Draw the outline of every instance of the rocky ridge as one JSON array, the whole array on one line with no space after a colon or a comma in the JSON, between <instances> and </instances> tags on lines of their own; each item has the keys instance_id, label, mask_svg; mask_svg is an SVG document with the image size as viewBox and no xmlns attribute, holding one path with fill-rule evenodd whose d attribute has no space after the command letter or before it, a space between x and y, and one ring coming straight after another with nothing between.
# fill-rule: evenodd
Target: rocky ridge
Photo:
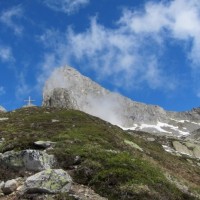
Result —
<instances>
[{"instance_id":1,"label":"rocky ridge","mask_svg":"<svg viewBox=\"0 0 200 200\"><path fill-rule=\"evenodd\" d=\"M0 112L6 112L6 109L4 107L0 106Z\"/></svg>"},{"instance_id":2,"label":"rocky ridge","mask_svg":"<svg viewBox=\"0 0 200 200\"><path fill-rule=\"evenodd\" d=\"M47 81L43 91L43 106L50 107L57 107L74 109L82 111L98 117L111 123L117 125L126 130L131 130L146 131L152 133L157 133L167 135L190 137L194 132L195 138L199 138L200 120L200 107L187 112L169 112L158 106L154 105L149 105L137 102L116 93L111 92L102 87L87 77L84 76L74 69L70 67L62 67L57 69Z\"/></svg>"}]
</instances>

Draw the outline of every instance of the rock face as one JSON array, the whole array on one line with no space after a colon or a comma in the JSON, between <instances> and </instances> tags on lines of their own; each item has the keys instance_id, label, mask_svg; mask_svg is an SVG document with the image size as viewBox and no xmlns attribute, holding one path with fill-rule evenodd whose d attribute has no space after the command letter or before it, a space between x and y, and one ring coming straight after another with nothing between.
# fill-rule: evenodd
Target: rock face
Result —
<instances>
[{"instance_id":1,"label":"rock face","mask_svg":"<svg viewBox=\"0 0 200 200\"><path fill-rule=\"evenodd\" d=\"M25 182L24 187L24 189L23 189L25 193L48 193L52 194L62 192L68 192L71 186L72 182L72 180L69 174L63 170L61 169L49 169L40 172L34 175L29 177Z\"/></svg>"},{"instance_id":2,"label":"rock face","mask_svg":"<svg viewBox=\"0 0 200 200\"><path fill-rule=\"evenodd\" d=\"M174 141L173 144L174 149L178 152L182 154L183 154L196 158L200 159L200 146L196 144L190 142L186 142Z\"/></svg>"},{"instance_id":3,"label":"rock face","mask_svg":"<svg viewBox=\"0 0 200 200\"><path fill-rule=\"evenodd\" d=\"M17 152L11 151L5 152L5 153L0 155L0 162L4 163L5 164L9 167L19 169L23 168L30 171L40 171L45 169L49 169L55 165L55 159L53 155L49 155L43 151L33 150L25 150Z\"/></svg>"},{"instance_id":4,"label":"rock face","mask_svg":"<svg viewBox=\"0 0 200 200\"><path fill-rule=\"evenodd\" d=\"M0 106L0 112L6 112L6 109L4 107Z\"/></svg>"},{"instance_id":5,"label":"rock face","mask_svg":"<svg viewBox=\"0 0 200 200\"><path fill-rule=\"evenodd\" d=\"M90 79L84 76L74 69L70 67L61 67L55 71L46 83L43 92L43 106L52 107L60 107L79 110L101 118L113 124L135 130L143 130L149 132L168 134L180 136L181 135L187 136L192 132L200 128L200 108L187 112L169 112L158 106L145 104L133 101L130 99L113 92L108 91Z\"/></svg>"}]
</instances>

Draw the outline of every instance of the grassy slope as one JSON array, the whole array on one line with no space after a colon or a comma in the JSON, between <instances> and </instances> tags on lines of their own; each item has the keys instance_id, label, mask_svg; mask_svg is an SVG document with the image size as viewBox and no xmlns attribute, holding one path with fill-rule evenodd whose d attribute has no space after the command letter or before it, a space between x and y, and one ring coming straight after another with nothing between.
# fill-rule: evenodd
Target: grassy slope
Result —
<instances>
[{"instance_id":1,"label":"grassy slope","mask_svg":"<svg viewBox=\"0 0 200 200\"><path fill-rule=\"evenodd\" d=\"M161 146L155 142L148 142L136 135L132 136L126 133L119 128L108 123L79 111L44 108L27 108L4 114L0 114L0 117L9 117L8 121L0 121L0 138L4 137L6 142L0 146L0 151L3 152L10 150L18 150L22 149L33 148L33 142L39 140L49 140L57 142L56 147L51 151L57 158L61 167L68 170L71 170L74 181L91 186L96 192L111 199L195 199L179 191L173 184L169 183L164 174L166 172L176 178L183 181L190 186L192 190L200 191L200 171L198 167L193 166L187 162L185 158L173 156L163 150ZM15 177L17 172L5 169L1 165L0 176L0 180ZM134 148L130 145L124 142L126 140L131 141L142 147L144 151L142 152ZM76 156L81 156L77 163L75 163ZM60 120L52 123L52 119ZM19 175L23 175L22 171Z\"/></svg>"}]
</instances>

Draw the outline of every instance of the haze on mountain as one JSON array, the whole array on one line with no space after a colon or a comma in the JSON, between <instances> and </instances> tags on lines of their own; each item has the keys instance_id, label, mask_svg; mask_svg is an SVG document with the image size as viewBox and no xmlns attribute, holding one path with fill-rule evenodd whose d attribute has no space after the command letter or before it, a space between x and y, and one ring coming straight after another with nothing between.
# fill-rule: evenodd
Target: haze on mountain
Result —
<instances>
[{"instance_id":1,"label":"haze on mountain","mask_svg":"<svg viewBox=\"0 0 200 200\"><path fill-rule=\"evenodd\" d=\"M185 112L169 112L158 106L154 105L149 105L135 101L116 93L111 92L102 87L87 77L84 76L73 68L65 66L55 70L51 77L46 82L43 93L43 106L65 108L79 110L98 117L113 124L117 125L125 129L136 130L141 130L153 133L172 135L179 136L188 136L200 128L200 108Z\"/></svg>"}]
</instances>

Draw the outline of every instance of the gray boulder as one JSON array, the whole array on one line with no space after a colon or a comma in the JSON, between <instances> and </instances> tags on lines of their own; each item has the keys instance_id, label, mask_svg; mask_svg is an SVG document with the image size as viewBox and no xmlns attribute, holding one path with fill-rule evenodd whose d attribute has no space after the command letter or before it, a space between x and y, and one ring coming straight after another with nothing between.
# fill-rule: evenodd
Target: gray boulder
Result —
<instances>
[{"instance_id":1,"label":"gray boulder","mask_svg":"<svg viewBox=\"0 0 200 200\"><path fill-rule=\"evenodd\" d=\"M176 151L182 154L184 154L190 156L194 158L198 158L199 160L200 156L200 148L199 144L196 144L191 142L187 142L173 141L173 146Z\"/></svg>"},{"instance_id":2,"label":"gray boulder","mask_svg":"<svg viewBox=\"0 0 200 200\"><path fill-rule=\"evenodd\" d=\"M175 149L177 151L182 154L187 154L185 155L193 156L193 152L187 148L188 147L178 141L173 141L173 146Z\"/></svg>"},{"instance_id":3,"label":"gray boulder","mask_svg":"<svg viewBox=\"0 0 200 200\"><path fill-rule=\"evenodd\" d=\"M24 150L19 152L11 151L5 152L5 153L0 155L0 162L2 162L8 166L8 167L19 168L23 168L30 171L40 171L45 169L49 169L53 167L55 165L56 161L54 156L52 155L48 155L46 152L37 150Z\"/></svg>"},{"instance_id":4,"label":"gray boulder","mask_svg":"<svg viewBox=\"0 0 200 200\"><path fill-rule=\"evenodd\" d=\"M24 193L48 193L53 194L61 192L67 192L70 190L72 182L72 180L69 174L65 171L61 169L49 169L40 172L28 178L27 179L24 184L24 188L23 189Z\"/></svg>"},{"instance_id":5,"label":"gray boulder","mask_svg":"<svg viewBox=\"0 0 200 200\"><path fill-rule=\"evenodd\" d=\"M10 194L15 191L16 191L16 190L18 186L18 184L16 180L13 179L11 180L6 181L2 188L3 193L6 195Z\"/></svg>"}]
</instances>

